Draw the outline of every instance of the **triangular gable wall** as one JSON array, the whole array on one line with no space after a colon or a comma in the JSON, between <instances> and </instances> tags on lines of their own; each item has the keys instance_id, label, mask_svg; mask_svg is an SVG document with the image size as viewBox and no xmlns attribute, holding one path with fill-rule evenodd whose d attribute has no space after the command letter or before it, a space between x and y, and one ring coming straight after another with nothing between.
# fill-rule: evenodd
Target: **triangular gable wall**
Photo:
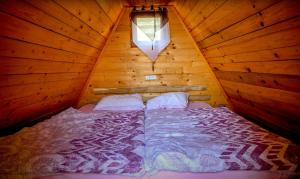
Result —
<instances>
[{"instance_id":1,"label":"triangular gable wall","mask_svg":"<svg viewBox=\"0 0 300 179\"><path fill-rule=\"evenodd\" d=\"M137 47L131 46L131 31L129 15L130 11L130 8L126 8L124 13L121 18L119 23L101 54L92 72L80 99L79 107L85 104L97 102L102 96L93 94L93 88L123 88L142 87L160 85L173 86L204 85L208 85L208 90L204 91L196 91L190 94L206 94L211 96L211 98L208 102L212 105L227 104L226 100L218 83L207 63L195 44L192 38L185 29L183 24L180 20L173 7L169 7L169 16L171 36L171 43L159 56L155 65L155 70L153 73L151 62ZM158 79L154 81L145 81L145 75L156 75ZM150 96L154 94L144 94Z\"/></svg>"}]
</instances>

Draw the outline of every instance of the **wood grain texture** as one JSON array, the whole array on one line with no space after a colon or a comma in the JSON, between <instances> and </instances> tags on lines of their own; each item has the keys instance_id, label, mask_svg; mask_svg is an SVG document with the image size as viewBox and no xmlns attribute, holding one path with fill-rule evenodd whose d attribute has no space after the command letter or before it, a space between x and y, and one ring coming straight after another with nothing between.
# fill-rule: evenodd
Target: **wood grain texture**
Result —
<instances>
[{"instance_id":1,"label":"wood grain texture","mask_svg":"<svg viewBox=\"0 0 300 179\"><path fill-rule=\"evenodd\" d=\"M119 23L98 59L93 71L86 85L86 87L80 99L79 106L89 103L97 102L104 95L94 95L93 88L142 88L152 86L163 86L161 88L175 86L187 86L200 85L207 86L207 90L203 91L199 90L188 93L195 95L210 95L212 98L206 98L211 105L228 104L221 89L218 84L216 79L202 55L193 40L184 27L184 25L180 20L175 10L171 6L168 11L171 37L171 42L167 48L160 54L155 64L155 69L153 72L151 62L137 47L131 47L130 30L130 21L129 17L130 9L127 8ZM145 81L145 75L156 75L158 80L150 81ZM150 91L143 94L149 97L157 95ZM165 92L161 89L160 93Z\"/></svg>"},{"instance_id":2,"label":"wood grain texture","mask_svg":"<svg viewBox=\"0 0 300 179\"><path fill-rule=\"evenodd\" d=\"M210 95L189 95L188 100L191 101L204 101L202 102L208 101L212 98L211 97ZM143 101L146 103L146 102L154 97L157 97L154 95L152 96L142 96Z\"/></svg>"},{"instance_id":3,"label":"wood grain texture","mask_svg":"<svg viewBox=\"0 0 300 179\"><path fill-rule=\"evenodd\" d=\"M149 1L141 0L126 0L125 2L127 3L124 5L129 6L141 6L145 5L143 6L158 5L167 5L171 4L173 0L153 0Z\"/></svg>"},{"instance_id":4,"label":"wood grain texture","mask_svg":"<svg viewBox=\"0 0 300 179\"><path fill-rule=\"evenodd\" d=\"M192 86L149 86L145 87L127 88L94 88L93 91L94 94L123 94L142 93L160 93L175 92L179 92L198 91L203 91L207 89L207 86L194 85Z\"/></svg>"},{"instance_id":5,"label":"wood grain texture","mask_svg":"<svg viewBox=\"0 0 300 179\"><path fill-rule=\"evenodd\" d=\"M180 0L174 2L176 8L207 60L210 66L216 75L233 105L234 109L245 116L250 116L278 129L282 129L285 133L291 133L300 136L300 114L299 110L300 90L300 45L300 1L288 0L275 0L257 1L245 0L239 1L235 0L217 1L213 1L209 0L199 1L192 7Z\"/></svg>"},{"instance_id":6,"label":"wood grain texture","mask_svg":"<svg viewBox=\"0 0 300 179\"><path fill-rule=\"evenodd\" d=\"M72 1L36 0L14 0L10 1L0 1L0 8L0 80L0 129L17 125L22 124L40 117L75 105L87 79L106 41L108 35L123 7L122 0L110 1L106 0ZM77 13L82 11L82 16Z\"/></svg>"}]
</instances>

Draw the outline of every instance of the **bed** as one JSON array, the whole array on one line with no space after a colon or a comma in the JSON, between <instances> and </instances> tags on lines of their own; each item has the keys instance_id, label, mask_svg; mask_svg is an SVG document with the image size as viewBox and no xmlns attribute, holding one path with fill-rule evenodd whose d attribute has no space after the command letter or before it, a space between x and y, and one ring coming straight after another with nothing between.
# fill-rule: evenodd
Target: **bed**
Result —
<instances>
[{"instance_id":1,"label":"bed","mask_svg":"<svg viewBox=\"0 0 300 179\"><path fill-rule=\"evenodd\" d=\"M171 178L180 179L189 178L193 179L200 178L287 178L291 176L298 176L299 172L300 154L299 146L295 145L286 139L273 134L257 126L234 113L225 107L215 108L199 106L192 103L187 109L164 109L140 111L93 111L93 105L84 106L79 110L71 108L53 117L30 128L25 128L13 135L0 138L0 178L30 178L53 179L68 178L77 179L88 178L92 179L97 178L121 179L140 178Z\"/></svg>"},{"instance_id":2,"label":"bed","mask_svg":"<svg viewBox=\"0 0 300 179\"><path fill-rule=\"evenodd\" d=\"M144 136L144 111L124 111L120 112L104 111L94 111L86 112L70 108L61 113L30 128L25 128L13 135L0 138L0 178L30 178L61 174L62 173L78 173L115 174L133 176L140 176L144 174L143 168Z\"/></svg>"}]
</instances>

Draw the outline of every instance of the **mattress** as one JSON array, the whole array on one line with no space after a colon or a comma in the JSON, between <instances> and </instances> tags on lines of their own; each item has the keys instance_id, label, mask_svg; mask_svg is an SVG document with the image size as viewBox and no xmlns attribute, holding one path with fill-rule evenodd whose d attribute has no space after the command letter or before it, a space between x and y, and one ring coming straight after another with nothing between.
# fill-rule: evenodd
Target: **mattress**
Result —
<instances>
[{"instance_id":1,"label":"mattress","mask_svg":"<svg viewBox=\"0 0 300 179\"><path fill-rule=\"evenodd\" d=\"M45 176L66 173L88 173L115 174L133 176L139 176L144 174L143 168L144 136L144 111L125 111L121 112L101 111L97 111L86 113L71 108L63 112L30 128L25 128L13 135L0 138L0 178L17 178L27 178Z\"/></svg>"},{"instance_id":2,"label":"mattress","mask_svg":"<svg viewBox=\"0 0 300 179\"><path fill-rule=\"evenodd\" d=\"M0 178L30 178L53 179L68 178L73 179L92 178L126 179L135 178L156 178L160 179L167 178L183 179L188 178L265 178L286 178L290 175L297 175L299 163L299 147L287 140L271 133L255 125L225 108L212 108L194 104L184 109L140 111L122 111L117 112L105 111L93 111L93 105L85 106L78 110L71 108L53 117L30 128L25 128L13 135L0 138ZM204 159L202 163L209 165L202 167L200 172L192 169L199 167L191 160L194 156ZM215 161L219 161L219 165L215 166ZM170 150L174 156L165 154L170 154ZM189 161L184 163L182 160ZM161 157L152 157L156 155Z\"/></svg>"},{"instance_id":3,"label":"mattress","mask_svg":"<svg viewBox=\"0 0 300 179\"><path fill-rule=\"evenodd\" d=\"M227 170L278 171L282 173L292 173L299 172L300 156L300 151L299 147L288 140L272 133L252 123L231 111L225 107L217 108L197 108L175 109L163 109L146 111L145 130L145 165L147 171L156 172L162 170L169 170L187 172L209 172Z\"/></svg>"}]
</instances>

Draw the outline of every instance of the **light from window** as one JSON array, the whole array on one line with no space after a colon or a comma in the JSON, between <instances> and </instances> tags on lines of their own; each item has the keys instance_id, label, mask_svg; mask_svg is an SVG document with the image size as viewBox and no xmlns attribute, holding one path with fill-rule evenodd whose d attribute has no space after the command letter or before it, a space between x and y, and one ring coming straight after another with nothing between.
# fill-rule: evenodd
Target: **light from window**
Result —
<instances>
[{"instance_id":1,"label":"light from window","mask_svg":"<svg viewBox=\"0 0 300 179\"><path fill-rule=\"evenodd\" d=\"M150 41L155 39L156 40L160 40L161 38L161 34L159 28L160 30L161 21L160 17L156 17L155 19L152 17L140 17L136 19L137 25L140 28L137 28L137 40L140 41ZM156 27L155 25L156 22Z\"/></svg>"}]
</instances>

